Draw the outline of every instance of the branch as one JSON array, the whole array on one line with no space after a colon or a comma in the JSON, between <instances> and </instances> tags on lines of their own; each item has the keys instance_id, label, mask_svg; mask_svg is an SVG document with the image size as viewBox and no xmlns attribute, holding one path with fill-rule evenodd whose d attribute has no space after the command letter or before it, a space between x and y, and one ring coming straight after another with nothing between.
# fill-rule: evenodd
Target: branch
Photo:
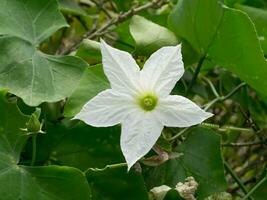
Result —
<instances>
[{"instance_id":1,"label":"branch","mask_svg":"<svg viewBox=\"0 0 267 200\"><path fill-rule=\"evenodd\" d=\"M120 14L116 17L109 20L106 24L102 25L99 29L92 32L90 31L86 33L75 43L73 45L62 52L60 53L63 55L69 54L71 52L76 50L80 45L83 40L87 38L89 39L93 39L97 37L101 36L110 31L113 29L112 26L116 25L125 21L134 15L140 12L149 8L158 8L170 2L167 0L153 0L153 1L135 8L133 8L125 12Z\"/></svg>"}]
</instances>

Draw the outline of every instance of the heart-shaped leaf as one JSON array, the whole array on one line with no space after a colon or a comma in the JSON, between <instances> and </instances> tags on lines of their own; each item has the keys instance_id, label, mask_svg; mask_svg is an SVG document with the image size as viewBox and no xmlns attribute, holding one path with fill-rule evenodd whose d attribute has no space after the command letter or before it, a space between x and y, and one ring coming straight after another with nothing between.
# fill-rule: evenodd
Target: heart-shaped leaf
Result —
<instances>
[{"instance_id":1,"label":"heart-shaped leaf","mask_svg":"<svg viewBox=\"0 0 267 200\"><path fill-rule=\"evenodd\" d=\"M0 51L0 86L6 88L12 93L22 98L28 105L35 106L45 101L50 102L58 101L70 95L77 85L87 64L78 58L72 56L64 57L47 55L42 53L36 48L43 40L47 38L58 29L67 25L63 17L58 10L57 4L55 0L42 0L38 1L32 0L25 1L9 0L0 1L0 34L5 34L0 39L1 50Z\"/></svg>"},{"instance_id":2,"label":"heart-shaped leaf","mask_svg":"<svg viewBox=\"0 0 267 200\"><path fill-rule=\"evenodd\" d=\"M20 112L15 104L8 103L5 98L6 92L0 91L0 108L1 112L0 119L0 182L5 184L0 184L0 196L7 200L21 199L22 200L30 199L53 200L65 199L63 200L79 199L90 200L90 189L83 173L82 173L77 169L69 167L52 166L38 167L33 167L18 165L22 149L29 136L21 129L26 127L29 117L24 115Z\"/></svg>"}]
</instances>

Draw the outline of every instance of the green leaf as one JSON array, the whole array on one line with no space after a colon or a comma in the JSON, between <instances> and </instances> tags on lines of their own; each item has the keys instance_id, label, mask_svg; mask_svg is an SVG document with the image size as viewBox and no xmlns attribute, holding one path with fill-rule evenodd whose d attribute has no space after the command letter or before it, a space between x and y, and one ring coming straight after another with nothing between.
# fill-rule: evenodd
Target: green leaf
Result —
<instances>
[{"instance_id":1,"label":"green leaf","mask_svg":"<svg viewBox=\"0 0 267 200\"><path fill-rule=\"evenodd\" d=\"M29 117L24 115L20 112L15 104L8 103L5 97L6 93L2 91L0 94L0 111L1 109L0 121L0 182L5 184L0 184L0 196L4 197L7 200L22 199L20 200L32 199L51 200L60 199L64 200L77 199L90 199L90 189L84 175L77 169L69 167L50 166L42 167L33 167L18 165L22 149L29 136L20 129L25 128L25 127Z\"/></svg>"},{"instance_id":2,"label":"green leaf","mask_svg":"<svg viewBox=\"0 0 267 200\"><path fill-rule=\"evenodd\" d=\"M226 189L226 182L224 176L224 171L220 148L220 136L213 131L208 129L198 128L193 128L184 142L178 147L177 151L183 154L181 157L167 161L166 163L147 172L146 175L148 187L151 188L161 185L167 185L171 187L175 187L178 182L184 182L184 179L189 176L193 176L199 184L197 192L197 199L203 199L208 196L215 193L223 191Z\"/></svg>"},{"instance_id":3,"label":"green leaf","mask_svg":"<svg viewBox=\"0 0 267 200\"><path fill-rule=\"evenodd\" d=\"M236 4L235 7L236 8L245 12L246 12L253 22L257 31L259 40L260 40L261 46L265 55L267 54L267 15L267 11L262 9L256 8L253 7Z\"/></svg>"},{"instance_id":4,"label":"green leaf","mask_svg":"<svg viewBox=\"0 0 267 200\"><path fill-rule=\"evenodd\" d=\"M89 183L92 189L93 200L116 200L120 199L135 200L148 200L148 194L145 187L143 179L141 175L131 171L127 174L127 167L123 167L121 168L107 169L103 171L96 171L88 170L86 174Z\"/></svg>"},{"instance_id":5,"label":"green leaf","mask_svg":"<svg viewBox=\"0 0 267 200\"><path fill-rule=\"evenodd\" d=\"M109 164L124 162L124 159L121 152L119 143L120 131L119 127L107 128L95 128L87 125L83 123L79 123L73 126L61 125L63 124L55 125L51 125L47 127L47 134L38 136L37 141L38 146L37 153L38 162L47 161L53 164L57 164L70 166L85 170L89 167L96 167L101 168Z\"/></svg>"},{"instance_id":6,"label":"green leaf","mask_svg":"<svg viewBox=\"0 0 267 200\"><path fill-rule=\"evenodd\" d=\"M260 93L266 96L267 92L267 82L266 78L267 70L267 65L253 24L247 15L243 12L225 7L221 3L216 0L180 0L169 17L169 24L176 34L186 40L200 53L217 64L228 69L250 85ZM211 12L207 12L208 9Z\"/></svg>"},{"instance_id":7,"label":"green leaf","mask_svg":"<svg viewBox=\"0 0 267 200\"><path fill-rule=\"evenodd\" d=\"M33 0L23 1L10 0L6 1L4 0L0 2L0 34L8 34L0 37L0 43L1 47L0 54L0 86L7 89L12 93L22 98L27 105L36 106L43 102L54 102L63 99L71 94L77 85L87 64L78 58L70 56L53 56L44 54L36 49L40 42L47 38L58 29L66 25L63 16L57 11L57 4L55 0L45 0L37 1Z\"/></svg>"},{"instance_id":8,"label":"green leaf","mask_svg":"<svg viewBox=\"0 0 267 200\"><path fill-rule=\"evenodd\" d=\"M106 89L110 88L109 82L108 81L103 71L102 65L95 65L95 66L87 68L78 86L71 96L68 99L65 106L64 111L64 116L67 117L72 117L78 113L81 109L85 103L95 96L100 92Z\"/></svg>"},{"instance_id":9,"label":"green leaf","mask_svg":"<svg viewBox=\"0 0 267 200\"><path fill-rule=\"evenodd\" d=\"M8 88L10 92L22 98L29 105L35 106L45 101L52 102L60 100L70 95L73 91L83 73L84 68L88 65L80 59L70 56L53 56L44 54L41 52L36 50L27 42L14 37L5 36L0 38L0 43L1 47L0 54L0 84L3 87Z\"/></svg>"},{"instance_id":10,"label":"green leaf","mask_svg":"<svg viewBox=\"0 0 267 200\"><path fill-rule=\"evenodd\" d=\"M62 15L58 10L57 0L26 0L0 0L0 23L1 25L0 30L0 34L6 34L18 37L31 43L35 45L38 44L47 38L60 28L68 26L64 19Z\"/></svg>"},{"instance_id":11,"label":"green leaf","mask_svg":"<svg viewBox=\"0 0 267 200\"><path fill-rule=\"evenodd\" d=\"M136 43L136 53L145 55L149 55L160 48L164 46L170 46L177 45L178 41L175 35L171 31L164 27L154 23L148 20L143 17L136 15L132 17L130 25L130 31Z\"/></svg>"},{"instance_id":12,"label":"green leaf","mask_svg":"<svg viewBox=\"0 0 267 200\"><path fill-rule=\"evenodd\" d=\"M85 39L79 47L76 53L76 57L77 56L83 59L88 63L94 65L92 64L96 64L101 63L102 57L100 49L100 43L92 40L86 39Z\"/></svg>"},{"instance_id":13,"label":"green leaf","mask_svg":"<svg viewBox=\"0 0 267 200\"><path fill-rule=\"evenodd\" d=\"M70 0L59 0L59 4L60 10L64 13L75 15L82 16L87 16L86 12L79 6L78 2Z\"/></svg>"}]
</instances>

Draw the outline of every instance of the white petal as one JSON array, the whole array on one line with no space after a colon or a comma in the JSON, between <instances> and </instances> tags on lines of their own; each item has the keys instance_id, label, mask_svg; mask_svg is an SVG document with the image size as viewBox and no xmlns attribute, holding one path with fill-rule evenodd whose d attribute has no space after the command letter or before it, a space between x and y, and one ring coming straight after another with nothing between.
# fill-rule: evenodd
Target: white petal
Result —
<instances>
[{"instance_id":1,"label":"white petal","mask_svg":"<svg viewBox=\"0 0 267 200\"><path fill-rule=\"evenodd\" d=\"M156 109L155 113L157 117L165 126L174 127L187 127L198 124L214 115L211 113L206 112L193 102L186 98L181 96L175 95L170 95L163 99L160 99L158 107Z\"/></svg>"},{"instance_id":2,"label":"white petal","mask_svg":"<svg viewBox=\"0 0 267 200\"><path fill-rule=\"evenodd\" d=\"M181 49L181 45L176 46L163 47L151 55L149 59L146 62L141 72L141 80L145 90L151 90L156 91L159 95L164 96L168 95L174 87L176 83L182 76L184 72L184 67L182 59Z\"/></svg>"},{"instance_id":3,"label":"white petal","mask_svg":"<svg viewBox=\"0 0 267 200\"><path fill-rule=\"evenodd\" d=\"M140 69L138 65L137 65L135 61L129 53L116 49L112 47L107 44L102 40L101 39L100 49L101 47L102 59L104 71L110 82L111 86L112 89L125 93L136 93L137 89L137 84L139 83Z\"/></svg>"},{"instance_id":4,"label":"white petal","mask_svg":"<svg viewBox=\"0 0 267 200\"><path fill-rule=\"evenodd\" d=\"M85 105L80 112L73 118L75 119L79 119L90 125L98 127L106 127L115 125L122 122L122 121L127 114L132 111L132 110L135 106L135 105L131 96L126 96L128 95L121 94L111 89L109 89L100 93L89 101Z\"/></svg>"},{"instance_id":5,"label":"white petal","mask_svg":"<svg viewBox=\"0 0 267 200\"><path fill-rule=\"evenodd\" d=\"M146 112L138 111L140 112L133 113L127 116L125 120L122 123L121 144L121 148L124 156L126 160L128 166L128 170L142 157L149 152L149 151L153 146L156 142L160 135L163 128L163 126L157 119L152 112Z\"/></svg>"}]
</instances>

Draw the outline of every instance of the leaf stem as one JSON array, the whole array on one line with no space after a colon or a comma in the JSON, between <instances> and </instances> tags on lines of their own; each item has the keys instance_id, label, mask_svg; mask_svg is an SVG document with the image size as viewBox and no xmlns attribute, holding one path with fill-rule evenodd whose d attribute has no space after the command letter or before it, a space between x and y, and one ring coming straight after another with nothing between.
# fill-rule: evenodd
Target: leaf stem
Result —
<instances>
[{"instance_id":1,"label":"leaf stem","mask_svg":"<svg viewBox=\"0 0 267 200\"><path fill-rule=\"evenodd\" d=\"M201 57L199 61L193 76L191 81L187 89L186 94L187 95L190 91L195 83L198 75L199 74L203 63L206 58L206 56L202 56L204 57Z\"/></svg>"},{"instance_id":2,"label":"leaf stem","mask_svg":"<svg viewBox=\"0 0 267 200\"><path fill-rule=\"evenodd\" d=\"M104 171L108 169L112 169L119 168L127 166L127 163L120 163L116 164L107 165L103 168L88 168L88 169L84 171L84 175L85 174L89 171L100 172L100 171Z\"/></svg>"},{"instance_id":3,"label":"leaf stem","mask_svg":"<svg viewBox=\"0 0 267 200\"><path fill-rule=\"evenodd\" d=\"M32 155L31 166L34 166L36 159L36 146L37 134L34 134L32 137Z\"/></svg>"},{"instance_id":4,"label":"leaf stem","mask_svg":"<svg viewBox=\"0 0 267 200\"><path fill-rule=\"evenodd\" d=\"M265 177L258 182L246 195L241 199L243 200L245 200L252 197L250 197L255 191L255 190L259 188L267 179L267 175L265 175Z\"/></svg>"}]
</instances>

